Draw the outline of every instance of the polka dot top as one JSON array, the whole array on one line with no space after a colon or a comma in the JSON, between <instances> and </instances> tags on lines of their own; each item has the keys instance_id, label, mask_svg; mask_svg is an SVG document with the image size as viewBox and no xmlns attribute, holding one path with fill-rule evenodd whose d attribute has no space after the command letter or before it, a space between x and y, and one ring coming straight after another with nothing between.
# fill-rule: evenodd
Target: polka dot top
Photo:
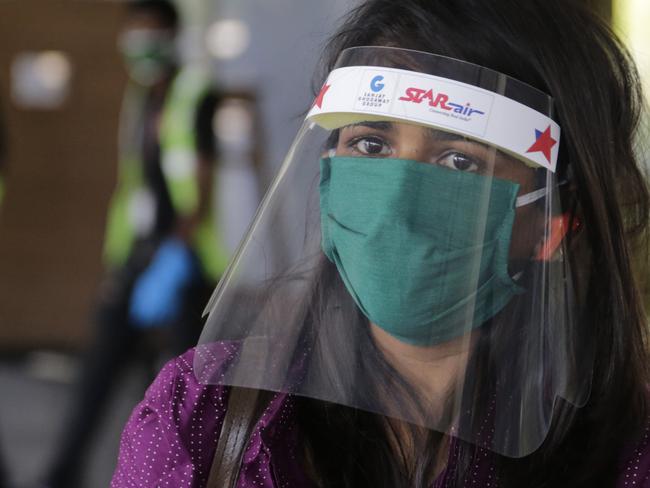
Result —
<instances>
[{"instance_id":1,"label":"polka dot top","mask_svg":"<svg viewBox=\"0 0 650 488\"><path fill-rule=\"evenodd\" d=\"M206 485L227 403L228 388L220 386L199 384L193 369L194 355L205 353L198 349L193 349L166 364L147 391L143 400L134 410L122 434L118 462L110 488L202 488ZM284 394L275 394L254 429L245 451L237 488L309 488L314 486L300 467L299 457L301 442L293 414L295 405L291 396ZM650 430L646 429L642 441L625 459L616 488L631 487L650 488ZM488 451L478 451L466 486L498 488L499 481ZM434 483L433 488L449 488L455 474L454 459L459 448L452 441L449 465ZM224 343L224 358L232 353Z\"/></svg>"}]
</instances>

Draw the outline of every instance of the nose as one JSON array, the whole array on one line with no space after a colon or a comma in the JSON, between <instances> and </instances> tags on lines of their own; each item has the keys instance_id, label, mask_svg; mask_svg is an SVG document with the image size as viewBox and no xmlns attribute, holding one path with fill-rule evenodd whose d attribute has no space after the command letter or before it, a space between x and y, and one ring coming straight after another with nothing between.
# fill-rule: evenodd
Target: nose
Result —
<instances>
[{"instance_id":1,"label":"nose","mask_svg":"<svg viewBox=\"0 0 650 488\"><path fill-rule=\"evenodd\" d=\"M397 132L396 157L400 159L405 159L423 162L429 162L430 143L427 136L429 134L425 128L407 124L397 124Z\"/></svg>"}]
</instances>

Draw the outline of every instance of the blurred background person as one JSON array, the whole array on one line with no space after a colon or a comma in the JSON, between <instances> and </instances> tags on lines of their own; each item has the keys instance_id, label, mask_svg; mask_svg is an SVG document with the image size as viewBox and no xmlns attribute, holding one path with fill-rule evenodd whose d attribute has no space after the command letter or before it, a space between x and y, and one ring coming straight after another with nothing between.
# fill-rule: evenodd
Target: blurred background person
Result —
<instances>
[{"instance_id":1,"label":"blurred background person","mask_svg":"<svg viewBox=\"0 0 650 488\"><path fill-rule=\"evenodd\" d=\"M186 350L197 340L201 325L201 310L227 262L228 254L219 236L211 205L215 152L212 121L218 98L209 88L208 79L200 69L178 66L175 43L179 24L176 8L168 0L137 0L129 3L127 16L119 40L130 80L125 97L121 120L118 186L112 199L108 221L105 252L109 273L102 285L95 320L98 329L83 364L77 395L69 414L52 468L46 480L47 487L71 488L78 485L88 443L103 414L109 395L121 369L129 358L145 359L152 369L166 356Z\"/></svg>"}]
</instances>

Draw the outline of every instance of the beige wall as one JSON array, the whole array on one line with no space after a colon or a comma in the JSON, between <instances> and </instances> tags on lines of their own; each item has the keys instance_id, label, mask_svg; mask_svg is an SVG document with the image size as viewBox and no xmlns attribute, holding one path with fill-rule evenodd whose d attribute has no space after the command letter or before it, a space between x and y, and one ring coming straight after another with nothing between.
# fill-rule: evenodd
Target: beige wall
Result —
<instances>
[{"instance_id":1,"label":"beige wall","mask_svg":"<svg viewBox=\"0 0 650 488\"><path fill-rule=\"evenodd\" d=\"M19 0L0 2L0 99L8 132L9 157L6 195L0 215L0 349L46 346L80 347L88 334L88 319L101 271L100 257L106 208L115 177L117 118L124 76L116 50L115 38L122 12L120 3L67 0ZM10 64L17 52L56 49L67 53L73 64L72 91L65 106L58 110L24 110L10 102Z\"/></svg>"}]
</instances>

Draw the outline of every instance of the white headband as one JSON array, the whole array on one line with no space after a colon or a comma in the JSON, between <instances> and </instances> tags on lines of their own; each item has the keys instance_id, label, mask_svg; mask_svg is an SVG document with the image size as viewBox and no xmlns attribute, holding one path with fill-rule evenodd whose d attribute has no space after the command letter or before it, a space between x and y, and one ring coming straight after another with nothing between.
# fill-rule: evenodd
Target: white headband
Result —
<instances>
[{"instance_id":1,"label":"white headband","mask_svg":"<svg viewBox=\"0 0 650 488\"><path fill-rule=\"evenodd\" d=\"M414 122L460 134L492 145L532 165L555 171L559 149L560 126L549 117L521 103L491 91L468 84L431 75L398 69L367 66L355 66L335 69L330 74L306 118L329 130L360 121L391 119Z\"/></svg>"}]
</instances>

